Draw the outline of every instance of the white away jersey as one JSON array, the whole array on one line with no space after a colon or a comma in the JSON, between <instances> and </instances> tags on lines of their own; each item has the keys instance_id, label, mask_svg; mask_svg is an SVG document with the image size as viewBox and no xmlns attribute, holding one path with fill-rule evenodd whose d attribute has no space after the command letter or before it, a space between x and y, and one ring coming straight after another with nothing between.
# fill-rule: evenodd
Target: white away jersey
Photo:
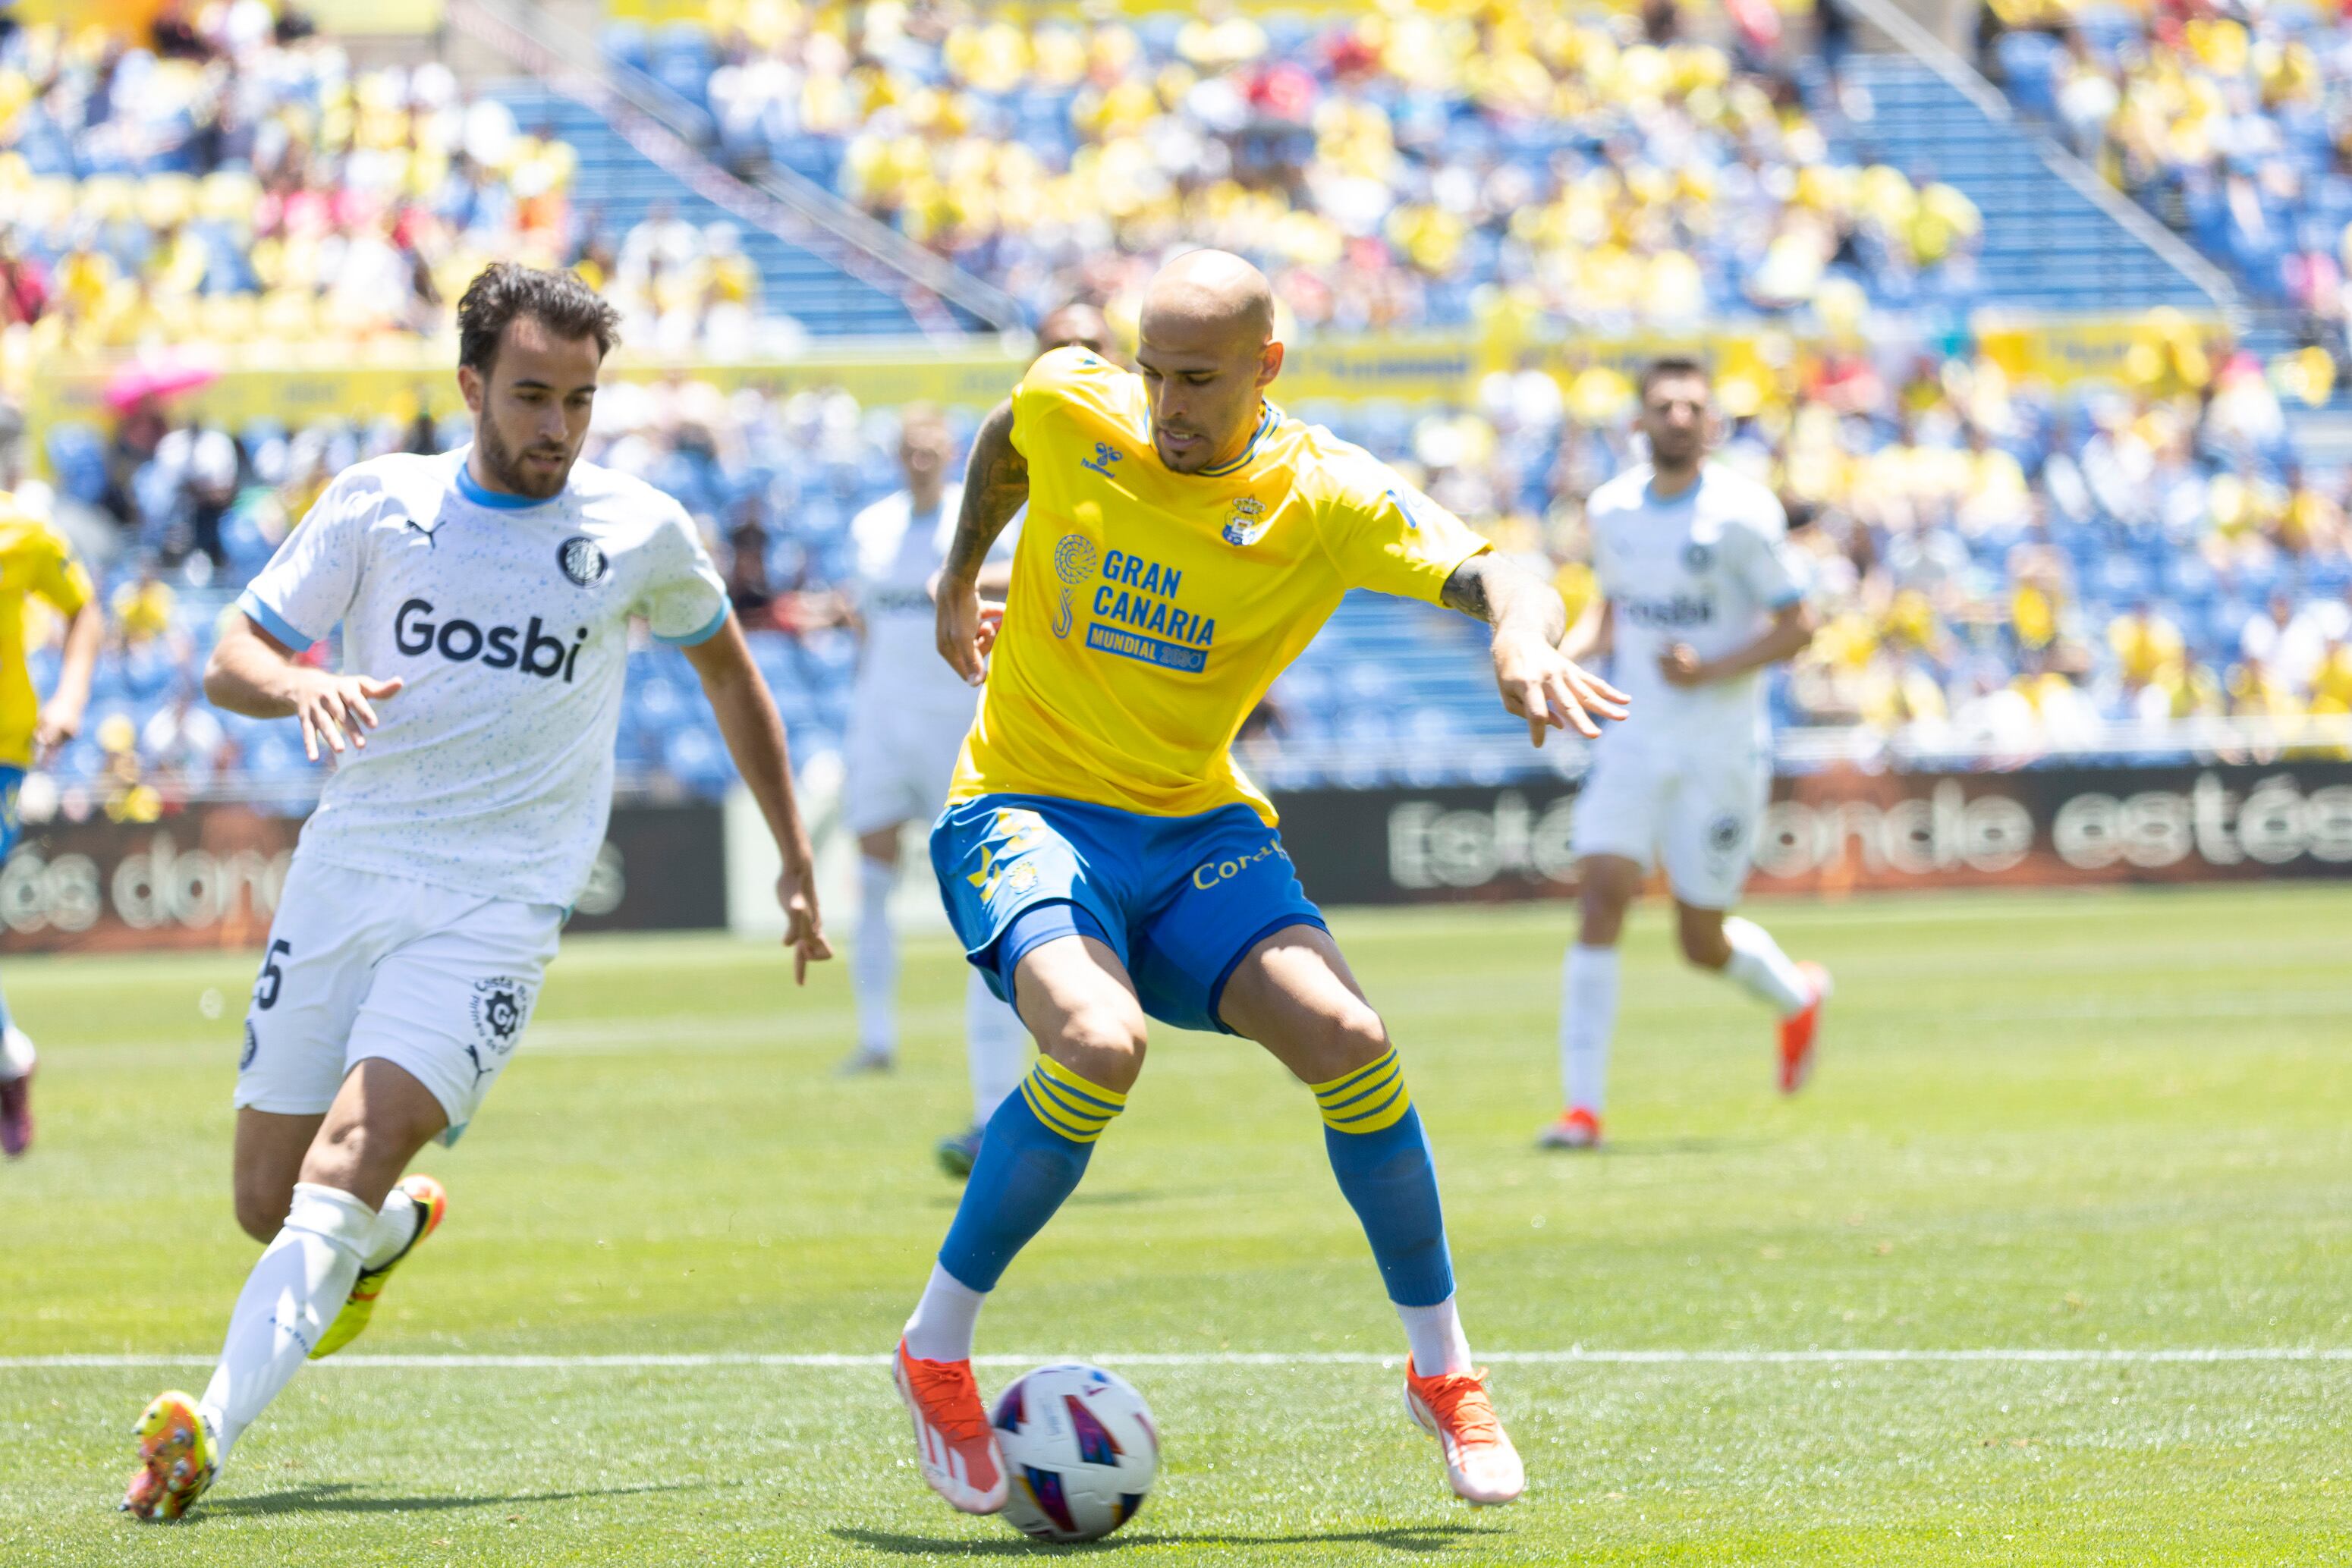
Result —
<instances>
[{"instance_id":1,"label":"white away jersey","mask_svg":"<svg viewBox=\"0 0 2352 1568\"><path fill-rule=\"evenodd\" d=\"M910 494L899 490L859 512L851 526L854 575L849 587L865 630L853 699L853 712L862 717L904 713L929 724L952 719L960 730L970 724L979 695L938 653L931 580L944 564L961 508L961 485L948 484L935 514L915 517ZM1008 558L1016 529L1009 527L992 550L991 559Z\"/></svg>"},{"instance_id":2,"label":"white away jersey","mask_svg":"<svg viewBox=\"0 0 2352 1568\"><path fill-rule=\"evenodd\" d=\"M338 476L238 601L241 610L271 636L299 651L343 626L343 671L404 681L403 691L374 705L383 725L341 758L300 837L299 852L330 863L501 898L569 906L583 885L608 821L630 616L642 614L661 641L688 646L718 633L730 612L724 585L679 503L639 480L583 461L561 495L541 503L482 490L464 470L470 447L436 456L388 455L358 464Z\"/></svg>"},{"instance_id":3,"label":"white away jersey","mask_svg":"<svg viewBox=\"0 0 2352 1568\"><path fill-rule=\"evenodd\" d=\"M1767 737L1761 671L1695 688L1676 688L1664 678L1658 661L1668 646L1686 643L1702 658L1714 658L1751 642L1768 627L1771 614L1802 596L1801 576L1786 546L1786 514L1769 489L1727 467L1709 463L1688 491L1664 501L1651 495L1652 468L1644 464L1616 476L1594 491L1587 506L1596 578L1614 613L1611 681L1633 698L1632 715L1622 726L1606 727L1643 744L1762 743Z\"/></svg>"}]
</instances>

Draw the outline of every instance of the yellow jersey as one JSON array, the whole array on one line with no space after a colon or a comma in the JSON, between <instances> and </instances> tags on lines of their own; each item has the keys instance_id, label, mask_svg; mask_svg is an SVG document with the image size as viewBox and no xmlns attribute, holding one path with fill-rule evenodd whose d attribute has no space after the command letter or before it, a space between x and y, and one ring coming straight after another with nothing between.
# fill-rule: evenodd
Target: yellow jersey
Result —
<instances>
[{"instance_id":1,"label":"yellow jersey","mask_svg":"<svg viewBox=\"0 0 2352 1568\"><path fill-rule=\"evenodd\" d=\"M1273 826L1274 808L1234 764L1229 747L1243 720L1353 587L1436 602L1449 575L1489 543L1365 451L1266 406L1246 448L1232 461L1195 474L1174 474L1158 461L1143 381L1075 346L1042 356L1013 394L1013 444L1028 462L1029 510L1015 548L1006 612L949 798L951 804L995 793L1039 794L1155 816L1187 816L1244 802Z\"/></svg>"},{"instance_id":2,"label":"yellow jersey","mask_svg":"<svg viewBox=\"0 0 2352 1568\"><path fill-rule=\"evenodd\" d=\"M69 618L93 596L93 585L63 535L45 520L23 509L7 492L0 491L0 767L30 768L39 703L28 669L25 621L26 597L35 593Z\"/></svg>"}]
</instances>

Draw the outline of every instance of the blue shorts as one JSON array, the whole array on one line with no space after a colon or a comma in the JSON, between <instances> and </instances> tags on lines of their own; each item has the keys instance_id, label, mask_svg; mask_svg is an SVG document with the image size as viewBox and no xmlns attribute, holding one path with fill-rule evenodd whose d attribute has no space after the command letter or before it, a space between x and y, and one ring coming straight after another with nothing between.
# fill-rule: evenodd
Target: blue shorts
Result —
<instances>
[{"instance_id":1,"label":"blue shorts","mask_svg":"<svg viewBox=\"0 0 2352 1568\"><path fill-rule=\"evenodd\" d=\"M1112 948L1126 966L1148 1015L1181 1028L1228 1032L1217 1011L1223 989L1234 968L1255 944L1286 925L1326 925L1320 912L1305 894L1277 833L1247 807L1236 804L1192 816L1164 819L1046 796L989 795L949 807L934 826L929 844L949 916L972 963L1001 998L1013 998L1013 974L1022 956L1043 942L1071 934L1093 936Z\"/></svg>"},{"instance_id":2,"label":"blue shorts","mask_svg":"<svg viewBox=\"0 0 2352 1568\"><path fill-rule=\"evenodd\" d=\"M0 767L0 857L5 857L16 845L20 836L19 797L26 769L15 767Z\"/></svg>"}]
</instances>

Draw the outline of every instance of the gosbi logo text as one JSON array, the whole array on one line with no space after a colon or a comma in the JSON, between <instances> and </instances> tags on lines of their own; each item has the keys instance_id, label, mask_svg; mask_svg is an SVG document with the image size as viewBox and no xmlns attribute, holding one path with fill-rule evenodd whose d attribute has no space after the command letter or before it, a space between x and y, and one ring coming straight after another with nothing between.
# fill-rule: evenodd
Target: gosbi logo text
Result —
<instances>
[{"instance_id":1,"label":"gosbi logo text","mask_svg":"<svg viewBox=\"0 0 2352 1568\"><path fill-rule=\"evenodd\" d=\"M402 653L415 656L436 651L453 664L479 660L488 669L514 669L540 678L560 678L572 685L579 652L589 633L587 626L577 627L572 643L544 632L541 618L533 616L523 629L504 625L485 628L467 619L454 618L437 622L431 619L436 608L431 601L419 598L404 601L395 613L395 646Z\"/></svg>"},{"instance_id":2,"label":"gosbi logo text","mask_svg":"<svg viewBox=\"0 0 2352 1568\"><path fill-rule=\"evenodd\" d=\"M1230 880L1271 857L1290 859L1278 840L1271 838L1255 852L1202 863L1192 873L1191 882L1196 889L1205 891Z\"/></svg>"}]
</instances>

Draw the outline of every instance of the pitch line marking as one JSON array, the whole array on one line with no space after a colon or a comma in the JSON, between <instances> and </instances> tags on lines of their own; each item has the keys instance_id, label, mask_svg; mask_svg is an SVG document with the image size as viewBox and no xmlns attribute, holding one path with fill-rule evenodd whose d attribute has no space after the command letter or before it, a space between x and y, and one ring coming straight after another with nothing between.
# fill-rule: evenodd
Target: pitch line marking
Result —
<instances>
[{"instance_id":1,"label":"pitch line marking","mask_svg":"<svg viewBox=\"0 0 2352 1568\"><path fill-rule=\"evenodd\" d=\"M1673 1349L1498 1351L1482 1353L1478 1359L1495 1364L1566 1365L1810 1364L2124 1364L2264 1363L2352 1363L2352 1347L2276 1347L2087 1349L2048 1348L1696 1350ZM324 1364L331 1367L378 1370L600 1370L761 1367L810 1369L887 1368L892 1359L886 1354L683 1353L622 1354L341 1354ZM1108 1365L1179 1367L1333 1365L1402 1366L1402 1354L1242 1352L1094 1353L1085 1357ZM211 1355L67 1354L0 1356L0 1371L50 1369L135 1369L212 1366ZM973 1356L976 1366L1028 1367L1071 1355L994 1354Z\"/></svg>"}]
</instances>

